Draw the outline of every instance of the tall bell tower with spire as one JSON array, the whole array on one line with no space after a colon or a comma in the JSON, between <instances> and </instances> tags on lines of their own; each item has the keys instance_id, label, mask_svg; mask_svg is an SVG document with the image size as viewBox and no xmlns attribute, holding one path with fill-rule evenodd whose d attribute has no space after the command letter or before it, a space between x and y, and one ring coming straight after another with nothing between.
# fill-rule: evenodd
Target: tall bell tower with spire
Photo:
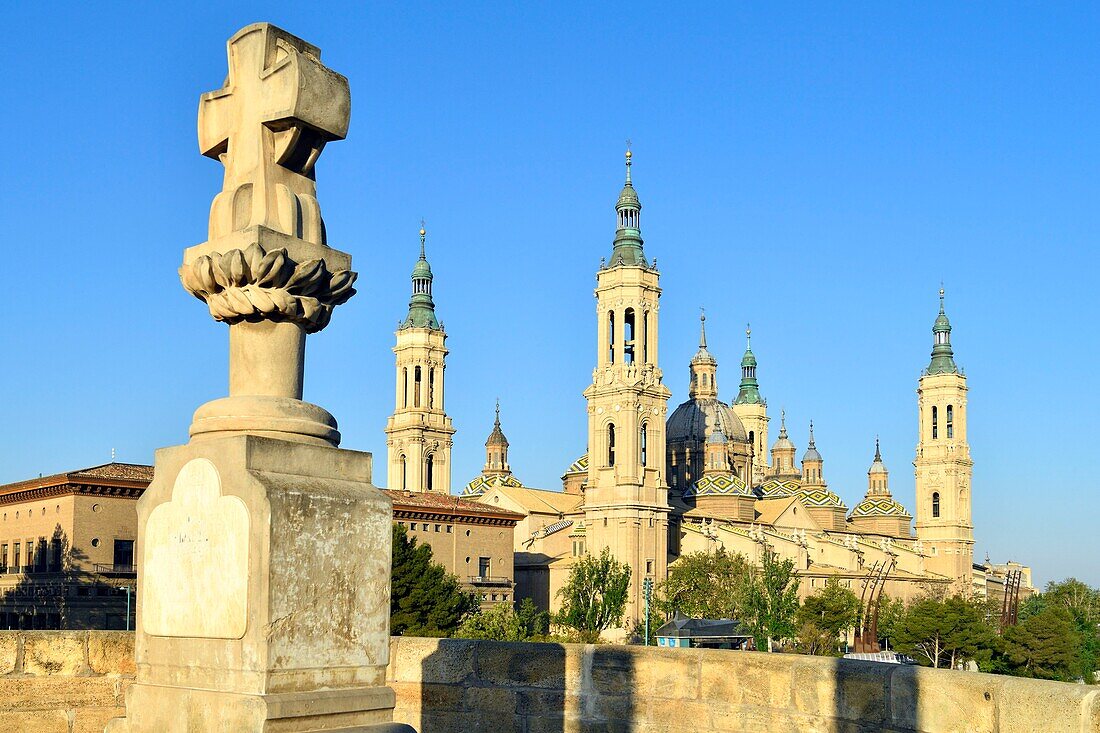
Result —
<instances>
[{"instance_id":1,"label":"tall bell tower with spire","mask_svg":"<svg viewBox=\"0 0 1100 733\"><path fill-rule=\"evenodd\" d=\"M924 565L928 569L956 580L956 590L968 593L971 581L974 545L971 506L971 482L972 466L967 439L967 380L955 364L950 338L951 326L944 309L944 289L940 288L940 310L933 327L934 342L930 364L921 377L918 385L919 439L914 463L916 490L916 534L930 556Z\"/></svg>"},{"instance_id":2,"label":"tall bell tower with spire","mask_svg":"<svg viewBox=\"0 0 1100 733\"><path fill-rule=\"evenodd\" d=\"M614 557L633 568L625 621L644 617L643 581L647 578L664 580L667 569L668 527L669 508L665 473L665 423L670 392L664 384L658 362L659 272L645 258L640 229L640 202L631 180L632 152L626 151L626 181L616 205L617 227L610 259L598 269L596 290L597 346L593 383L583 392L588 404L589 475L584 505L588 552L598 554L606 546Z\"/></svg>"},{"instance_id":3,"label":"tall bell tower with spire","mask_svg":"<svg viewBox=\"0 0 1100 733\"><path fill-rule=\"evenodd\" d=\"M445 357L449 353L445 346L446 334L436 315L432 292L433 275L425 253L426 231L422 223L420 231L420 255L412 272L412 293L406 318L399 324L396 336L396 379L395 410L387 423L387 489L422 491L450 494L452 436L456 432L444 408Z\"/></svg>"},{"instance_id":4,"label":"tall bell tower with spire","mask_svg":"<svg viewBox=\"0 0 1100 733\"><path fill-rule=\"evenodd\" d=\"M767 404L760 394L757 378L757 360L751 349L751 325L746 325L746 348L741 364L741 380L738 394L731 407L746 429L752 449L753 486L761 485L771 468L768 453L768 425Z\"/></svg>"}]
</instances>

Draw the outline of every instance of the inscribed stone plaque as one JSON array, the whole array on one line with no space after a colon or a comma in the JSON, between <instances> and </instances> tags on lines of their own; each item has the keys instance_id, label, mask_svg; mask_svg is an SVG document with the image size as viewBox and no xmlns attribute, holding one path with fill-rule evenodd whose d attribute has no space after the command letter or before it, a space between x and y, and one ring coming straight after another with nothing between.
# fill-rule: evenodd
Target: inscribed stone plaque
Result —
<instances>
[{"instance_id":1,"label":"inscribed stone plaque","mask_svg":"<svg viewBox=\"0 0 1100 733\"><path fill-rule=\"evenodd\" d=\"M206 459L193 459L183 466L174 483L171 500L156 507L150 514L143 543L143 584L142 619L145 632L157 636L237 639L244 637L247 621L249 516L245 504L239 497L221 495L221 478L214 464Z\"/></svg>"}]
</instances>

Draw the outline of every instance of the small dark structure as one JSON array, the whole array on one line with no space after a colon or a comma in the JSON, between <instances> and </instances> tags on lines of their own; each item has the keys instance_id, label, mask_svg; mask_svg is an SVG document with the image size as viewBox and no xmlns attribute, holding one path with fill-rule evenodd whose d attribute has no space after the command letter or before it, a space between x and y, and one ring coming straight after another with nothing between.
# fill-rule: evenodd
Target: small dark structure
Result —
<instances>
[{"instance_id":1,"label":"small dark structure","mask_svg":"<svg viewBox=\"0 0 1100 733\"><path fill-rule=\"evenodd\" d=\"M692 619L677 613L674 618L657 629L656 634L659 647L691 648L745 649L749 647L753 637L738 621L730 619Z\"/></svg>"}]
</instances>

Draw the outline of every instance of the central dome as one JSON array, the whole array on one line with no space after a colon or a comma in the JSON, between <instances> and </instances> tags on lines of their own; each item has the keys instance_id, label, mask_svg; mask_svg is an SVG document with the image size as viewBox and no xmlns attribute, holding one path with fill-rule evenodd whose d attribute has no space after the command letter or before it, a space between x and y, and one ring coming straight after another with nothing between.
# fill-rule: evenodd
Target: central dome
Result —
<instances>
[{"instance_id":1,"label":"central dome","mask_svg":"<svg viewBox=\"0 0 1100 733\"><path fill-rule=\"evenodd\" d=\"M697 441L701 444L707 439L707 425L719 427L729 440L741 442L748 442L747 433L741 421L730 407L716 398L701 397L689 400L679 405L669 418L666 425L666 440L670 443L689 441Z\"/></svg>"}]
</instances>

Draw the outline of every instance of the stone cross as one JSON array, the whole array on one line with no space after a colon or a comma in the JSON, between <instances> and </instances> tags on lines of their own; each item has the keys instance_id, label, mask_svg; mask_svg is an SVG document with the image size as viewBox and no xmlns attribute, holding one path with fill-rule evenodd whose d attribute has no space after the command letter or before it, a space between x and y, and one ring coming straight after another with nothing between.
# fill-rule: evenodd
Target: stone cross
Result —
<instances>
[{"instance_id":1,"label":"stone cross","mask_svg":"<svg viewBox=\"0 0 1100 733\"><path fill-rule=\"evenodd\" d=\"M347 79L320 63L320 49L268 23L247 26L228 40L228 76L223 88L200 96L198 130L200 152L224 164L224 184L211 206L208 241L187 249L179 272L184 289L205 302L213 318L230 325L229 397L204 404L196 413L190 432L194 438L249 433L335 446L340 441L334 418L326 411L303 401L305 335L325 329L335 308L356 293L350 256L328 246L316 194L315 163L327 142L345 138L350 118L350 93Z\"/></svg>"},{"instance_id":2,"label":"stone cross","mask_svg":"<svg viewBox=\"0 0 1100 733\"><path fill-rule=\"evenodd\" d=\"M324 232L317 203L314 166L327 141L345 138L350 118L350 93L347 79L320 63L320 49L265 22L244 28L227 42L229 73L224 87L201 96L198 125L200 152L221 161L225 168L223 191L217 196L211 210L209 238L213 240L230 232L258 225L315 243L324 244Z\"/></svg>"}]
</instances>

